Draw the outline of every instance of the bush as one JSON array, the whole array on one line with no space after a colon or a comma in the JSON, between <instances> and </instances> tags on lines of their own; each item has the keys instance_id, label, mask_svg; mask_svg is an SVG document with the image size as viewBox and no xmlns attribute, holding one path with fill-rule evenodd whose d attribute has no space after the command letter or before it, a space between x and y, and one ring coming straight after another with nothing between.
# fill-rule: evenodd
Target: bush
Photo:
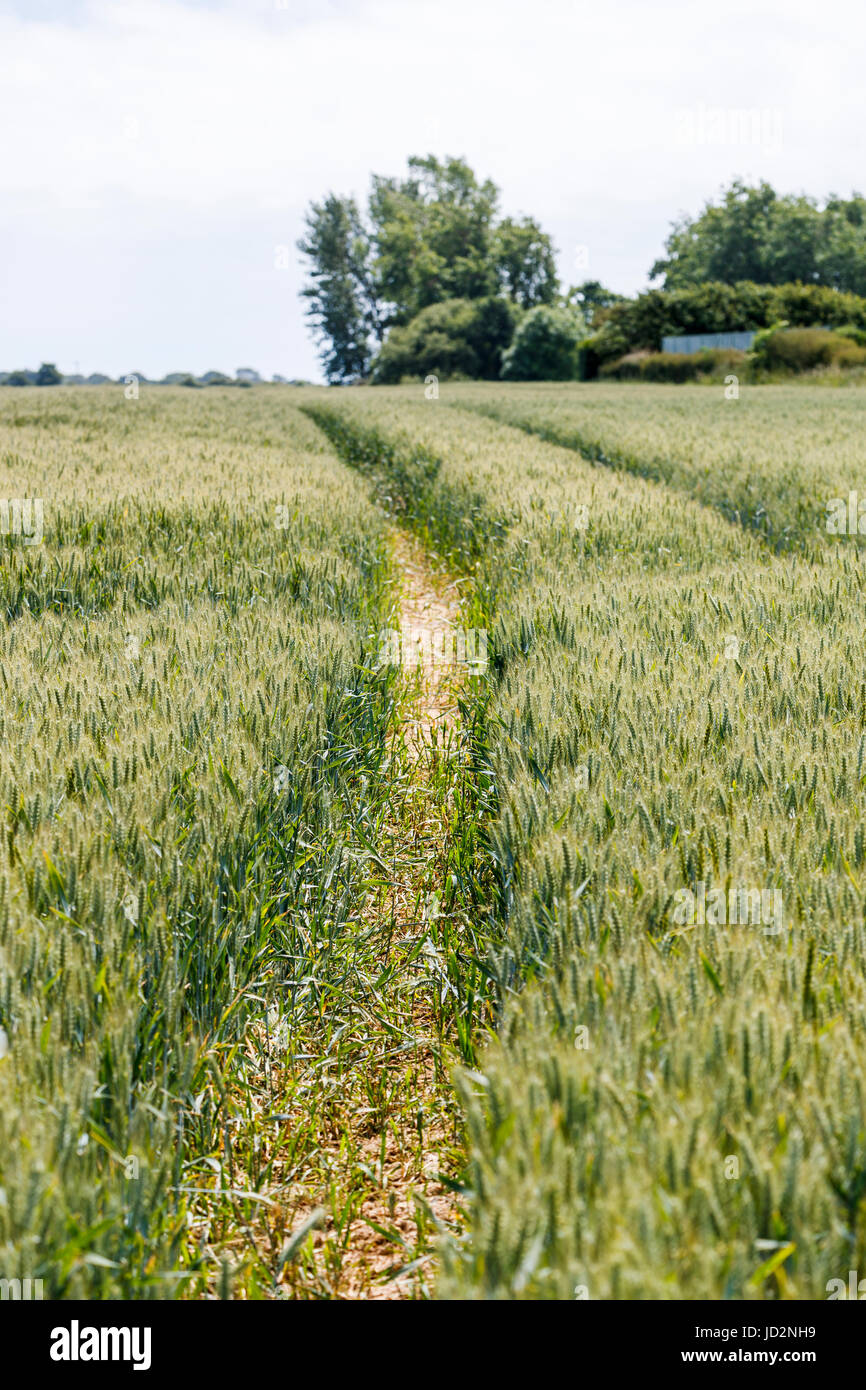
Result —
<instances>
[{"instance_id":1,"label":"bush","mask_svg":"<svg viewBox=\"0 0 866 1390\"><path fill-rule=\"evenodd\" d=\"M585 334L585 322L581 313L573 308L542 306L531 309L526 313L517 327L512 344L505 354L500 375L506 380L573 380L578 374L578 347Z\"/></svg>"},{"instance_id":2,"label":"bush","mask_svg":"<svg viewBox=\"0 0 866 1390\"><path fill-rule=\"evenodd\" d=\"M594 379L599 374L600 359L593 344L593 337L587 337L579 346L577 352L577 380L586 381Z\"/></svg>"},{"instance_id":3,"label":"bush","mask_svg":"<svg viewBox=\"0 0 866 1390\"><path fill-rule=\"evenodd\" d=\"M498 379L503 353L511 341L516 314L514 306L508 300L497 298L483 298L478 300L450 299L428 306L407 324L392 329L373 364L372 381L376 384L396 384L405 377L422 379L431 374L443 379L459 375L479 379Z\"/></svg>"},{"instance_id":4,"label":"bush","mask_svg":"<svg viewBox=\"0 0 866 1390\"><path fill-rule=\"evenodd\" d=\"M751 352L747 354L733 349L708 349L692 354L673 354L642 349L626 353L612 361L602 363L598 374L605 379L679 383L722 378L731 373L743 375L753 368L763 371L803 372L823 367L848 368L866 365L866 344L860 341L861 331L854 326L846 331L832 331L820 328L793 328L778 322L771 327L757 332Z\"/></svg>"},{"instance_id":5,"label":"bush","mask_svg":"<svg viewBox=\"0 0 866 1390\"><path fill-rule=\"evenodd\" d=\"M843 293L826 286L795 284L776 286L770 295L768 324L778 319L787 320L792 327L810 327L817 325L838 328L848 324L866 330L866 299L851 293Z\"/></svg>"},{"instance_id":6,"label":"bush","mask_svg":"<svg viewBox=\"0 0 866 1390\"><path fill-rule=\"evenodd\" d=\"M719 349L705 349L693 354L679 354L663 353L651 354L645 362L642 373L644 379L651 381L669 381L673 382L724 377L729 374L742 372L746 362L746 353L737 349L723 348Z\"/></svg>"},{"instance_id":7,"label":"bush","mask_svg":"<svg viewBox=\"0 0 866 1390\"><path fill-rule=\"evenodd\" d=\"M660 382L682 383L697 380L701 374L709 374L712 369L711 353L707 352L689 354L661 352L647 355L641 366L641 377L645 380Z\"/></svg>"},{"instance_id":8,"label":"bush","mask_svg":"<svg viewBox=\"0 0 866 1390\"><path fill-rule=\"evenodd\" d=\"M848 338L863 347L866 347L866 329L861 328L854 324L846 324L836 330L839 335Z\"/></svg>"},{"instance_id":9,"label":"bush","mask_svg":"<svg viewBox=\"0 0 866 1390\"><path fill-rule=\"evenodd\" d=\"M36 386L53 386L62 384L62 375L58 370L55 364L49 363L42 363L36 375L35 382Z\"/></svg>"},{"instance_id":10,"label":"bush","mask_svg":"<svg viewBox=\"0 0 866 1390\"><path fill-rule=\"evenodd\" d=\"M847 325L866 332L866 298L820 286L799 284L773 286L742 282L733 285L711 282L700 286L668 292L653 289L633 299L599 311L593 325L598 329L590 341L601 362L609 362L638 350L659 351L664 335L762 330L782 320L797 328L820 324L835 328Z\"/></svg>"},{"instance_id":11,"label":"bush","mask_svg":"<svg viewBox=\"0 0 866 1390\"><path fill-rule=\"evenodd\" d=\"M769 311L773 288L744 282L738 285L711 283L694 288L669 292L651 290L626 303L612 306L598 315L599 329L593 340L593 346L602 361L610 361L638 350L659 352L664 335L724 332L759 329L781 315Z\"/></svg>"},{"instance_id":12,"label":"bush","mask_svg":"<svg viewBox=\"0 0 866 1390\"><path fill-rule=\"evenodd\" d=\"M817 328L798 328L780 327L756 338L752 354L755 365L762 369L800 372L828 366L845 367L866 365L866 349L848 334Z\"/></svg>"},{"instance_id":13,"label":"bush","mask_svg":"<svg viewBox=\"0 0 866 1390\"><path fill-rule=\"evenodd\" d=\"M641 376L641 368L644 362L651 354L645 349L625 354L610 362L603 363L599 370L599 377L620 380L638 380Z\"/></svg>"},{"instance_id":14,"label":"bush","mask_svg":"<svg viewBox=\"0 0 866 1390\"><path fill-rule=\"evenodd\" d=\"M746 362L746 353L733 349L713 349L691 354L651 353L644 350L627 354L615 361L601 366L600 375L608 379L679 383L715 378L742 371Z\"/></svg>"},{"instance_id":15,"label":"bush","mask_svg":"<svg viewBox=\"0 0 866 1390\"><path fill-rule=\"evenodd\" d=\"M26 370L17 369L10 372L7 378L5 384L14 387L31 385L31 377Z\"/></svg>"}]
</instances>

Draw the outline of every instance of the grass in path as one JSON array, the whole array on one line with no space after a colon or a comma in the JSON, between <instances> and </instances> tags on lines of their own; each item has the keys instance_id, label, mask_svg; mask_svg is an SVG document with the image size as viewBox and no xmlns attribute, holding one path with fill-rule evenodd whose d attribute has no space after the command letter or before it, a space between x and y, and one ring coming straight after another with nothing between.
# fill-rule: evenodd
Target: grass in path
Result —
<instances>
[{"instance_id":1,"label":"grass in path","mask_svg":"<svg viewBox=\"0 0 866 1390\"><path fill-rule=\"evenodd\" d=\"M236 1172L229 1192L208 1191L197 1214L199 1237L208 1248L210 1269L224 1265L223 1290L246 1296L369 1298L425 1297L431 1290L437 1234L460 1221L453 1192L462 1162L461 1129L450 1074L457 1041L469 1035L460 958L472 944L453 878L460 865L460 806L467 763L454 668L423 656L460 617L458 589L435 570L420 543L395 528L391 537L394 584L391 631L402 634L402 665L395 687L389 743L374 779L361 790L368 815L356 823L352 852L365 861L354 932L342 941L315 1008L272 1010L247 1036L244 1081L231 1098L226 1145ZM236 1195L254 1190L256 1201Z\"/></svg>"}]
</instances>

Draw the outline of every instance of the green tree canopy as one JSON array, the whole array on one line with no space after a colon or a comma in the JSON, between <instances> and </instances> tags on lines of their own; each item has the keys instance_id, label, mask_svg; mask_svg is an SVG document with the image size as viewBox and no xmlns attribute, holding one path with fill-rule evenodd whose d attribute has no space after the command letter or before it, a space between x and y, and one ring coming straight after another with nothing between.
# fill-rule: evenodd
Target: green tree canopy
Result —
<instances>
[{"instance_id":1,"label":"green tree canopy","mask_svg":"<svg viewBox=\"0 0 866 1390\"><path fill-rule=\"evenodd\" d=\"M310 261L310 282L301 293L309 302L307 314L320 347L320 357L328 381L345 381L366 375L370 361L369 335L379 328L369 269L369 242L355 200L330 194L319 204L313 203L305 216L306 236L298 240L298 248Z\"/></svg>"},{"instance_id":2,"label":"green tree canopy","mask_svg":"<svg viewBox=\"0 0 866 1390\"><path fill-rule=\"evenodd\" d=\"M395 384L406 378L422 378L432 374L441 379L458 376L480 379L498 379L504 351L513 337L516 309L503 298L488 297L480 300L452 299L428 306L406 325L395 326L390 332L374 364L372 378L375 384Z\"/></svg>"},{"instance_id":3,"label":"green tree canopy","mask_svg":"<svg viewBox=\"0 0 866 1390\"><path fill-rule=\"evenodd\" d=\"M373 175L366 220L353 200L331 194L320 204L313 203L306 217L307 234L297 245L310 264L310 282L303 291L310 303L309 316L320 344L320 354L329 380L347 380L367 373L375 346L381 345L387 333L415 322L425 309L447 302L505 299L524 309L555 301L558 287L552 241L531 217L498 219L499 190L491 180L480 181L463 158L411 157L405 179ZM425 319L414 329L416 343L418 332L431 324ZM405 340L399 338L393 353L404 352ZM494 352L501 350L496 338Z\"/></svg>"},{"instance_id":4,"label":"green tree canopy","mask_svg":"<svg viewBox=\"0 0 866 1390\"><path fill-rule=\"evenodd\" d=\"M599 311L609 308L614 304L626 302L626 297L608 289L597 280L590 280L571 288L565 297L567 303L573 304L580 309L588 325L592 325Z\"/></svg>"},{"instance_id":5,"label":"green tree canopy","mask_svg":"<svg viewBox=\"0 0 866 1390\"><path fill-rule=\"evenodd\" d=\"M423 308L446 299L487 297L496 290L496 276L490 253L491 231L497 208L498 190L490 180L480 183L464 160L450 158L442 162L430 156L408 160L410 176L403 180L373 176L369 206L374 252L374 274L379 298L388 306L387 323L407 323Z\"/></svg>"},{"instance_id":6,"label":"green tree canopy","mask_svg":"<svg viewBox=\"0 0 866 1390\"><path fill-rule=\"evenodd\" d=\"M831 197L822 210L814 199L801 195L778 195L767 181L751 187L736 179L717 203L708 203L697 218L685 217L675 223L665 244L667 255L654 263L650 278L663 277L665 290L679 289L713 281L731 284L743 281L773 285L799 282L866 294L866 200L855 192L849 200Z\"/></svg>"},{"instance_id":7,"label":"green tree canopy","mask_svg":"<svg viewBox=\"0 0 866 1390\"><path fill-rule=\"evenodd\" d=\"M576 350L586 331L585 322L581 313L572 307L540 305L525 314L518 326L512 343L504 355L501 376L513 380L567 380L576 376Z\"/></svg>"},{"instance_id":8,"label":"green tree canopy","mask_svg":"<svg viewBox=\"0 0 866 1390\"><path fill-rule=\"evenodd\" d=\"M522 308L529 309L537 305L553 303L557 295L558 283L553 248L550 239L533 219L526 217L518 220L507 218L502 220L494 231L492 245L493 262L500 290Z\"/></svg>"},{"instance_id":9,"label":"green tree canopy","mask_svg":"<svg viewBox=\"0 0 866 1390\"><path fill-rule=\"evenodd\" d=\"M668 291L652 290L599 311L593 325L592 349L603 362L636 350L658 351L665 334L715 333L764 329L783 320L793 327L833 326L866 330L866 298L821 285L797 283L778 286L748 282L732 284L709 282Z\"/></svg>"},{"instance_id":10,"label":"green tree canopy","mask_svg":"<svg viewBox=\"0 0 866 1390\"><path fill-rule=\"evenodd\" d=\"M62 384L63 377L54 363L42 363L35 377L35 384L38 386L50 386Z\"/></svg>"}]
</instances>

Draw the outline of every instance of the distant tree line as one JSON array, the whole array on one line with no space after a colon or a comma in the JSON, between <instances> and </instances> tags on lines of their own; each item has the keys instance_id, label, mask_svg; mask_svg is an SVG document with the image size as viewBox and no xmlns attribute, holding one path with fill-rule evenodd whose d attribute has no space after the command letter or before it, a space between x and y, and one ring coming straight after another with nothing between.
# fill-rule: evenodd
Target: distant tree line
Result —
<instances>
[{"instance_id":1,"label":"distant tree line","mask_svg":"<svg viewBox=\"0 0 866 1390\"><path fill-rule=\"evenodd\" d=\"M38 370L31 372L20 368L11 372L0 373L0 384L15 386L35 385L43 386L61 385L64 379L54 363L43 363Z\"/></svg>"},{"instance_id":2,"label":"distant tree line","mask_svg":"<svg viewBox=\"0 0 866 1390\"><path fill-rule=\"evenodd\" d=\"M854 336L866 335L866 297L820 285L797 283L774 285L745 281L734 284L711 282L670 290L653 290L606 308L597 316L594 333L584 342L603 362L633 351L660 349L663 336L765 329L782 324L795 328L816 327L851 330Z\"/></svg>"},{"instance_id":3,"label":"distant tree line","mask_svg":"<svg viewBox=\"0 0 866 1390\"><path fill-rule=\"evenodd\" d=\"M387 383L427 375L551 379L585 374L586 368L636 349L658 350L662 334L768 328L776 323L862 330L866 295L866 198L831 196L823 205L804 195L779 196L766 181L751 188L738 179L696 217L674 222L663 256L653 264L649 277L663 285L629 300L593 280L561 292L551 240L532 218L499 218L497 187L488 180L481 182L463 159L410 158L405 180L374 176L364 213L353 199L332 194L310 206L299 247L310 270L304 294L327 380Z\"/></svg>"},{"instance_id":4,"label":"distant tree line","mask_svg":"<svg viewBox=\"0 0 866 1390\"><path fill-rule=\"evenodd\" d=\"M711 281L732 284L748 281L763 285L784 285L798 282L866 296L866 199L855 192L848 200L832 195L821 209L815 199L804 196L779 196L767 182L751 187L736 179L716 204L708 203L698 217L677 220L665 244L667 254L652 265L650 279L662 278L664 290L681 289Z\"/></svg>"},{"instance_id":5,"label":"distant tree line","mask_svg":"<svg viewBox=\"0 0 866 1390\"><path fill-rule=\"evenodd\" d=\"M373 177L364 213L353 198L332 193L309 207L299 248L309 265L309 282L303 291L327 380L337 382L368 378L385 382L434 362L449 374L497 377L522 313L558 304L559 288L552 240L532 218L499 217L499 191L491 180L480 181L463 159L409 158L407 178Z\"/></svg>"},{"instance_id":6,"label":"distant tree line","mask_svg":"<svg viewBox=\"0 0 866 1390\"><path fill-rule=\"evenodd\" d=\"M200 387L219 386L234 386L247 387L258 384L264 384L264 380L254 368L237 368L234 378L215 369L197 376L188 372L173 372L158 380L148 379L143 372L126 373L115 379L102 373L93 373L86 377L79 374L63 375L53 363L43 363L38 370L21 369L5 372L0 370L0 386L22 387L29 386L82 385L95 386L136 382L143 385ZM275 374L271 379L272 383L299 386L314 384L302 379L291 379Z\"/></svg>"}]
</instances>

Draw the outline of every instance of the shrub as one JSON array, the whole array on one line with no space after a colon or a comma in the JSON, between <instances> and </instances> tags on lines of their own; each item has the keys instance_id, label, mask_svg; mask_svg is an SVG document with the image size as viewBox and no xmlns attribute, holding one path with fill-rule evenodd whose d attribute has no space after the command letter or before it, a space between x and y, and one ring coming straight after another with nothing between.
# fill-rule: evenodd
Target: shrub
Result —
<instances>
[{"instance_id":1,"label":"shrub","mask_svg":"<svg viewBox=\"0 0 866 1390\"><path fill-rule=\"evenodd\" d=\"M375 384L396 384L405 378L422 378L432 373L443 379L460 375L473 378L497 379L504 353L513 335L516 310L508 300L497 298L483 298L478 300L450 299L428 306L407 324L391 330L373 365L372 380Z\"/></svg>"},{"instance_id":2,"label":"shrub","mask_svg":"<svg viewBox=\"0 0 866 1390\"><path fill-rule=\"evenodd\" d=\"M696 380L702 372L706 374L712 367L709 352L689 354L661 352L648 355L641 366L641 376L645 380L679 383Z\"/></svg>"},{"instance_id":3,"label":"shrub","mask_svg":"<svg viewBox=\"0 0 866 1390\"><path fill-rule=\"evenodd\" d=\"M585 333L585 322L581 313L573 308L540 305L526 313L517 327L512 345L504 355L501 376L509 380L573 380L578 374L577 349Z\"/></svg>"},{"instance_id":4,"label":"shrub","mask_svg":"<svg viewBox=\"0 0 866 1390\"><path fill-rule=\"evenodd\" d=\"M753 347L753 359L756 366L769 370L800 372L826 366L851 367L866 364L866 349L848 335L819 328L799 328L779 327L773 331L759 336Z\"/></svg>"},{"instance_id":5,"label":"shrub","mask_svg":"<svg viewBox=\"0 0 866 1390\"><path fill-rule=\"evenodd\" d=\"M782 320L798 328L819 324L831 327L849 326L866 331L866 298L821 286L798 284L771 286L742 282L732 285L711 282L700 286L668 292L653 289L633 299L598 311L593 325L598 329L590 341L601 362L609 362L640 349L659 351L663 336L671 334L710 333L765 329Z\"/></svg>"},{"instance_id":6,"label":"shrub","mask_svg":"<svg viewBox=\"0 0 866 1390\"><path fill-rule=\"evenodd\" d=\"M600 368L599 375L603 378L622 380L640 380L642 363L651 355L646 349L625 354L613 361L604 363Z\"/></svg>"},{"instance_id":7,"label":"shrub","mask_svg":"<svg viewBox=\"0 0 866 1390\"><path fill-rule=\"evenodd\" d=\"M834 328L849 324L866 329L866 299L851 293L843 293L826 286L795 284L774 287L769 300L770 316L766 322L771 323L777 319L785 319L794 327L811 327L819 324Z\"/></svg>"},{"instance_id":8,"label":"shrub","mask_svg":"<svg viewBox=\"0 0 866 1390\"><path fill-rule=\"evenodd\" d=\"M720 377L743 368L746 360L746 353L737 349L723 348L719 349L704 349L694 354L682 354L662 353L650 354L643 365L642 375L645 380L676 382Z\"/></svg>"},{"instance_id":9,"label":"shrub","mask_svg":"<svg viewBox=\"0 0 866 1390\"><path fill-rule=\"evenodd\" d=\"M35 384L38 386L52 386L62 384L62 375L58 370L55 364L51 363L42 363L35 377Z\"/></svg>"},{"instance_id":10,"label":"shrub","mask_svg":"<svg viewBox=\"0 0 866 1390\"><path fill-rule=\"evenodd\" d=\"M859 327L855 324L848 323L844 325L836 330L839 335L848 338L863 347L866 347L866 329Z\"/></svg>"},{"instance_id":11,"label":"shrub","mask_svg":"<svg viewBox=\"0 0 866 1390\"><path fill-rule=\"evenodd\" d=\"M669 292L651 290L624 304L615 305L599 313L600 328L592 344L604 362L641 349L653 352L660 351L663 335L724 332L758 329L780 316L774 313L770 316L771 287L744 282L736 286L711 283L694 288Z\"/></svg>"},{"instance_id":12,"label":"shrub","mask_svg":"<svg viewBox=\"0 0 866 1390\"><path fill-rule=\"evenodd\" d=\"M723 376L729 373L742 371L746 361L746 353L733 349L706 349L695 354L651 353L644 350L627 354L614 362L605 364L599 374L608 379L679 383Z\"/></svg>"},{"instance_id":13,"label":"shrub","mask_svg":"<svg viewBox=\"0 0 866 1390\"><path fill-rule=\"evenodd\" d=\"M579 346L577 352L577 380L582 381L589 381L598 376L600 364L600 358L594 346L594 341L592 337L587 337Z\"/></svg>"}]
</instances>

